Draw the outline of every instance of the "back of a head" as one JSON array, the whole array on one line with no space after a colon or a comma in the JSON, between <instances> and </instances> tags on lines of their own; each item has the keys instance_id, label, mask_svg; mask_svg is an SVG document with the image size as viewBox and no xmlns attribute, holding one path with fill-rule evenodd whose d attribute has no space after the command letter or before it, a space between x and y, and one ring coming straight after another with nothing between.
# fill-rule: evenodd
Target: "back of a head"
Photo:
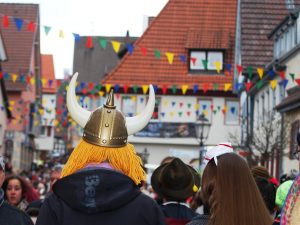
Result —
<instances>
[{"instance_id":1,"label":"back of a head","mask_svg":"<svg viewBox=\"0 0 300 225\"><path fill-rule=\"evenodd\" d=\"M260 177L267 179L270 179L271 177L271 176L268 171L266 167L260 166L255 166L251 168L252 175L255 177L253 178Z\"/></svg>"},{"instance_id":2,"label":"back of a head","mask_svg":"<svg viewBox=\"0 0 300 225\"><path fill-rule=\"evenodd\" d=\"M234 153L227 153L218 157L218 162L216 167L215 160L210 160L205 169L203 174L202 185L202 195L204 203L208 205L210 209L210 221L209 225L241 225L239 224L248 225L268 225L272 224L272 220L255 183L254 179L246 162L241 157Z\"/></svg>"}]
</instances>

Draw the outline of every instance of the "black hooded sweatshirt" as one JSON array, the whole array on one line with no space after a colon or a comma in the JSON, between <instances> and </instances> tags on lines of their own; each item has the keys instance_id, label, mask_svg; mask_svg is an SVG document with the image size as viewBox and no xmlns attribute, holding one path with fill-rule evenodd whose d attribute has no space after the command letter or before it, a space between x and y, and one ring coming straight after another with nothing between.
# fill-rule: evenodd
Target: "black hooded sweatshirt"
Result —
<instances>
[{"instance_id":1,"label":"black hooded sweatshirt","mask_svg":"<svg viewBox=\"0 0 300 225\"><path fill-rule=\"evenodd\" d=\"M159 207L154 200L143 194L129 177L116 171L100 168L102 169L85 170L60 179L54 184L53 191L54 193L45 200L39 214L36 225L125 225L159 225L164 224L164 217Z\"/></svg>"}]
</instances>

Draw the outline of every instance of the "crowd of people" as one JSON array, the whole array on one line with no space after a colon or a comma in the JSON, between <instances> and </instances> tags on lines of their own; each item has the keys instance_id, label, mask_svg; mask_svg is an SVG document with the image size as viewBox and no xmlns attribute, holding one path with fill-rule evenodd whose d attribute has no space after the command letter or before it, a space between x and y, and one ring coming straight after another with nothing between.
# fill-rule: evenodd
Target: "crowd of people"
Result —
<instances>
[{"instance_id":1,"label":"crowd of people","mask_svg":"<svg viewBox=\"0 0 300 225\"><path fill-rule=\"evenodd\" d=\"M77 75L74 75L70 83L67 94L67 106L72 117L83 129L83 136L63 166L57 163L50 165L34 168L30 173L21 175L12 174L12 170L5 166L4 158L0 155L0 214L0 225L62 225L66 224L79 225L92 225L97 224L114 225L118 224L131 225L245 225L295 225L300 223L300 177L293 173L283 175L279 181L269 174L267 168L260 166L249 168L246 161L235 152L231 144L226 142L218 144L207 151L204 160L204 170L202 176L192 167L184 163L180 158L172 157L165 158L151 176L151 184L146 184L146 173L142 165L141 159L136 153L133 145L127 143L128 136L144 128L149 121L153 112L155 102L153 86L150 86L149 100L143 112L135 117L126 118L115 108L113 92L111 92L105 105L91 112L80 107L76 100L75 87Z\"/></svg>"}]
</instances>

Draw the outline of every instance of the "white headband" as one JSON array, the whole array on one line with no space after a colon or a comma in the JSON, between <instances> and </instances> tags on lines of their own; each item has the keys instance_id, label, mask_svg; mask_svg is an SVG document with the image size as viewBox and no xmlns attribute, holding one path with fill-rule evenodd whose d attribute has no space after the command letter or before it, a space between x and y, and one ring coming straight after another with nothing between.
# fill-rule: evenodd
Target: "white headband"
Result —
<instances>
[{"instance_id":1,"label":"white headband","mask_svg":"<svg viewBox=\"0 0 300 225\"><path fill-rule=\"evenodd\" d=\"M226 142L222 142L224 143L221 143L207 151L204 158L204 163L206 166L208 162L213 158L216 165L218 164L217 157L224 154L228 153L232 153L233 152L233 148L231 144L232 143Z\"/></svg>"}]
</instances>

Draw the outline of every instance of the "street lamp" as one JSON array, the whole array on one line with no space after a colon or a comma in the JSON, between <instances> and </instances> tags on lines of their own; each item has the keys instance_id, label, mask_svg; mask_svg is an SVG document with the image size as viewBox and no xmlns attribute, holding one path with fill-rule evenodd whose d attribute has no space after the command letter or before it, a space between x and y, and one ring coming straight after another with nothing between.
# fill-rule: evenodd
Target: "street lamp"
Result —
<instances>
[{"instance_id":1,"label":"street lamp","mask_svg":"<svg viewBox=\"0 0 300 225\"><path fill-rule=\"evenodd\" d=\"M199 154L199 170L200 172L203 155L204 147L204 143L208 137L211 125L209 122L210 121L206 118L205 118L204 114L201 114L197 119L195 126L196 137L199 142L200 149Z\"/></svg>"}]
</instances>

